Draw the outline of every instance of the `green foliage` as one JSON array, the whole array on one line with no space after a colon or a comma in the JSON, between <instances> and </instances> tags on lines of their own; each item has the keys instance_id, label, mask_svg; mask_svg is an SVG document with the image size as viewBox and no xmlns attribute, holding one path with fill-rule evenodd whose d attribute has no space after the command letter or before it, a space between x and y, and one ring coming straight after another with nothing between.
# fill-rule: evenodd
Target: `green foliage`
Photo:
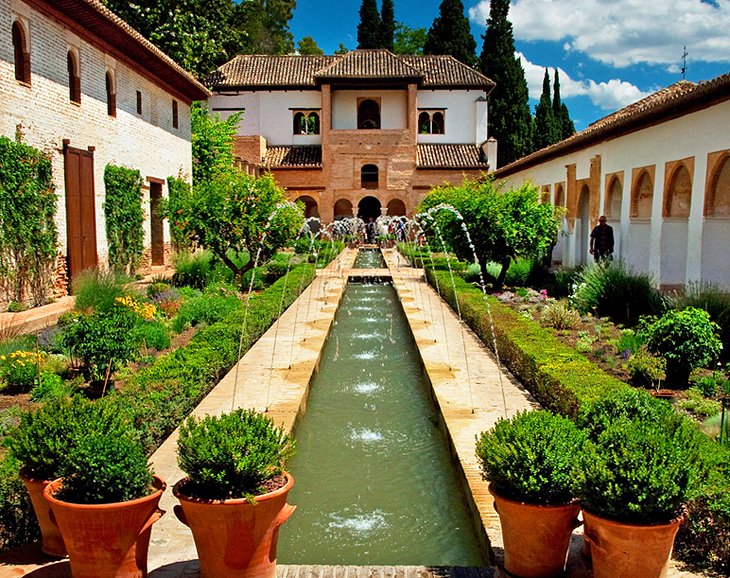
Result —
<instances>
[{"instance_id":1,"label":"green foliage","mask_svg":"<svg viewBox=\"0 0 730 578\"><path fill-rule=\"evenodd\" d=\"M571 420L547 411L522 411L509 420L500 418L492 429L478 436L476 451L485 478L491 481L497 493L507 498L534 504L555 505L568 503L572 498L572 469L582 450L586 435L578 430Z\"/></svg>"},{"instance_id":2,"label":"green foliage","mask_svg":"<svg viewBox=\"0 0 730 578\"><path fill-rule=\"evenodd\" d=\"M705 398L701 390L695 387L690 387L687 391L687 398L679 402L679 407L698 416L709 417L719 414L722 410L722 406L721 402Z\"/></svg>"},{"instance_id":3,"label":"green foliage","mask_svg":"<svg viewBox=\"0 0 730 578\"><path fill-rule=\"evenodd\" d=\"M140 171L110 164L105 167L104 175L105 191L105 199L103 206L105 212L106 232L109 248L109 264L112 269L133 275L139 265L144 247L144 233L143 229L144 217L142 206L142 186L143 182Z\"/></svg>"},{"instance_id":4,"label":"green foliage","mask_svg":"<svg viewBox=\"0 0 730 578\"><path fill-rule=\"evenodd\" d=\"M362 0L361 6L359 12L359 22L357 28L357 35L358 49L373 49L380 48L382 23L380 14L378 11L376 0Z\"/></svg>"},{"instance_id":5,"label":"green foliage","mask_svg":"<svg viewBox=\"0 0 730 578\"><path fill-rule=\"evenodd\" d=\"M699 431L692 423L679 419L674 427L646 420L618 419L609 423L598 435L594 442L589 442L576 470L576 492L586 510L601 516L630 523L650 524L668 522L681 514L688 500L697 493L706 474L702 456Z\"/></svg>"},{"instance_id":6,"label":"green foliage","mask_svg":"<svg viewBox=\"0 0 730 578\"><path fill-rule=\"evenodd\" d=\"M37 402L45 402L56 399L72 396L76 390L75 384L71 382L67 382L60 376L54 373L42 371L40 377L40 382L35 385L30 393L31 400Z\"/></svg>"},{"instance_id":7,"label":"green foliage","mask_svg":"<svg viewBox=\"0 0 730 578\"><path fill-rule=\"evenodd\" d=\"M626 367L630 375L631 383L638 387L658 387L661 381L666 380L666 359L651 354L646 347L642 345L634 352L629 355L626 363Z\"/></svg>"},{"instance_id":8,"label":"green foliage","mask_svg":"<svg viewBox=\"0 0 730 578\"><path fill-rule=\"evenodd\" d=\"M579 313L573 309L566 303L562 301L558 301L547 306L540 315L540 320L542 325L558 330L573 329L579 325L581 321L581 317Z\"/></svg>"},{"instance_id":9,"label":"green foliage","mask_svg":"<svg viewBox=\"0 0 730 578\"><path fill-rule=\"evenodd\" d=\"M27 393L37 383L38 377L42 363L42 354L38 351L17 350L5 355L0 355L0 389L10 392L23 393Z\"/></svg>"},{"instance_id":10,"label":"green foliage","mask_svg":"<svg viewBox=\"0 0 730 578\"><path fill-rule=\"evenodd\" d=\"M126 294L125 285L130 282L130 278L125 275L111 269L103 271L95 269L87 269L78 274L72 281L72 288L75 299L75 309L82 311L107 311L113 309L117 298L122 297Z\"/></svg>"},{"instance_id":11,"label":"green foliage","mask_svg":"<svg viewBox=\"0 0 730 578\"><path fill-rule=\"evenodd\" d=\"M186 300L180 307L177 315L173 321L173 330L179 332L189 326L195 326L202 323L210 324L226 316L242 307L242 301L234 294L229 293L225 294L218 293L214 290L210 290L198 297Z\"/></svg>"},{"instance_id":12,"label":"green foliage","mask_svg":"<svg viewBox=\"0 0 730 578\"><path fill-rule=\"evenodd\" d=\"M497 164L493 159L489 159L493 168L504 166L534 151L532 120L529 104L529 94L525 74L519 59L515 55L514 39L512 25L508 19L509 0L492 0L479 65L479 70L497 84L491 92L488 125L488 133L499 142Z\"/></svg>"},{"instance_id":13,"label":"green foliage","mask_svg":"<svg viewBox=\"0 0 730 578\"><path fill-rule=\"evenodd\" d=\"M276 249L287 244L296 237L304 221L303 215L297 206L287 201L284 191L278 187L270 174L258 177L234 170L211 175L210 181L197 182L194 196L181 200L181 205L176 205L171 198L165 209L168 217L180 219L186 236L196 241L200 246L208 249L229 268L235 277L240 279L241 275L253 266L251 259L241 264L233 256L246 252L250 255L259 255L259 263L267 261Z\"/></svg>"},{"instance_id":14,"label":"green foliage","mask_svg":"<svg viewBox=\"0 0 730 578\"><path fill-rule=\"evenodd\" d=\"M242 113L236 113L223 120L218 113L211 115L205 105L195 102L191 109L192 152L193 158L193 182L196 187L231 171L235 159L233 149L238 127L242 117ZM189 217L186 213L179 210L188 206L192 201L191 195L185 192L184 188L180 186L178 191L179 195L171 196L163 207L168 218L172 221L180 221L185 222ZM178 227L177 235L191 239L189 228L183 225Z\"/></svg>"},{"instance_id":15,"label":"green foliage","mask_svg":"<svg viewBox=\"0 0 730 578\"><path fill-rule=\"evenodd\" d=\"M137 357L139 353L139 342L137 333L134 331L139 319L136 313L124 305L117 303L111 309L78 314L66 319L62 329L61 343L83 362L91 380L101 380L111 375L125 363Z\"/></svg>"},{"instance_id":16,"label":"green foliage","mask_svg":"<svg viewBox=\"0 0 730 578\"><path fill-rule=\"evenodd\" d=\"M0 550L10 549L37 540L41 535L29 496L22 481L17 474L21 465L11 456L6 456L0 460Z\"/></svg>"},{"instance_id":17,"label":"green foliage","mask_svg":"<svg viewBox=\"0 0 730 578\"><path fill-rule=\"evenodd\" d=\"M182 206L192 194L192 190L191 186L184 178L171 176L167 178L168 190L168 196L169 202L174 206ZM192 247L192 243L190 238L186 236L184 227L181 221L182 217L178 214L168 214L171 241L177 251L191 251Z\"/></svg>"},{"instance_id":18,"label":"green foliage","mask_svg":"<svg viewBox=\"0 0 730 578\"><path fill-rule=\"evenodd\" d=\"M252 498L261 492L262 484L283 472L284 463L294 452L294 440L281 429L275 426L272 418L251 410L240 409L219 417L207 416L201 419L191 416L181 427L178 442L178 463L189 479L185 489L189 495L203 499Z\"/></svg>"},{"instance_id":19,"label":"green foliage","mask_svg":"<svg viewBox=\"0 0 730 578\"><path fill-rule=\"evenodd\" d=\"M433 219L448 243L460 258L472 262L474 250L483 266L490 261L499 262L502 267L495 283L495 290L501 289L512 260L518 257L530 258L538 260L551 250L560 226L559 214L552 205L538 203L538 188L530 183L523 184L520 188L503 191L490 179L481 182L465 180L461 186L444 186L433 189L423 200L419 206L419 211L426 211L443 204L453 206L461 215L471 237L473 250L462 230L462 222L449 210L438 210Z\"/></svg>"},{"instance_id":20,"label":"green foliage","mask_svg":"<svg viewBox=\"0 0 730 578\"><path fill-rule=\"evenodd\" d=\"M534 145L535 151L544 148L561 140L561 134L562 130L559 117L555 117L551 98L550 79L547 68L545 72L543 83L543 90L538 104L535 111L535 124Z\"/></svg>"},{"instance_id":21,"label":"green foliage","mask_svg":"<svg viewBox=\"0 0 730 578\"><path fill-rule=\"evenodd\" d=\"M558 68L556 67L554 71L553 97L552 106L553 117L555 121L558 135L558 140L563 140L571 136L575 133L575 127L570 115L567 106L561 100Z\"/></svg>"},{"instance_id":22,"label":"green foliage","mask_svg":"<svg viewBox=\"0 0 730 578\"><path fill-rule=\"evenodd\" d=\"M323 55L324 51L319 47L313 37L309 36L304 36L306 37L301 38L297 44L297 52L301 55Z\"/></svg>"},{"instance_id":23,"label":"green foliage","mask_svg":"<svg viewBox=\"0 0 730 578\"><path fill-rule=\"evenodd\" d=\"M439 7L439 14L434 20L428 32L423 50L423 54L450 55L466 65L473 66L477 63L476 52L476 42L472 36L469 21L465 14L462 0L442 0Z\"/></svg>"},{"instance_id":24,"label":"green foliage","mask_svg":"<svg viewBox=\"0 0 730 578\"><path fill-rule=\"evenodd\" d=\"M667 362L667 380L679 386L686 385L690 373L693 369L705 366L719 355L722 345L716 334L720 328L711 319L706 311L692 307L680 311L670 310L658 319L642 321L641 331L649 350L664 357Z\"/></svg>"},{"instance_id":25,"label":"green foliage","mask_svg":"<svg viewBox=\"0 0 730 578\"><path fill-rule=\"evenodd\" d=\"M173 264L175 271L171 280L172 284L178 287L186 286L202 290L206 285L212 281L214 268L214 256L210 250L200 250L194 252L182 251L174 255L173 260Z\"/></svg>"},{"instance_id":26,"label":"green foliage","mask_svg":"<svg viewBox=\"0 0 730 578\"><path fill-rule=\"evenodd\" d=\"M394 42L393 51L395 54L414 55L419 55L423 54L423 48L428 34L426 28L411 28L405 24L398 22L395 29L394 36Z\"/></svg>"},{"instance_id":27,"label":"green foliage","mask_svg":"<svg viewBox=\"0 0 730 578\"><path fill-rule=\"evenodd\" d=\"M57 199L54 189L51 160L46 154L29 146L0 135L0 293L6 301L24 302L29 300L35 305L45 304L51 286L58 241L58 232L55 222Z\"/></svg>"},{"instance_id":28,"label":"green foliage","mask_svg":"<svg viewBox=\"0 0 730 578\"><path fill-rule=\"evenodd\" d=\"M616 343L616 349L621 353L633 354L638 352L644 343L639 333L632 329L623 329Z\"/></svg>"},{"instance_id":29,"label":"green foliage","mask_svg":"<svg viewBox=\"0 0 730 578\"><path fill-rule=\"evenodd\" d=\"M134 329L135 336L134 340L142 345L142 347L159 351L166 349L170 347L170 335L169 330L165 324L156 320L149 320L138 323Z\"/></svg>"},{"instance_id":30,"label":"green foliage","mask_svg":"<svg viewBox=\"0 0 730 578\"><path fill-rule=\"evenodd\" d=\"M28 306L24 303L16 301L11 301L7 307L7 312L13 313L16 312L21 312L27 310Z\"/></svg>"},{"instance_id":31,"label":"green foliage","mask_svg":"<svg viewBox=\"0 0 730 578\"><path fill-rule=\"evenodd\" d=\"M571 296L571 303L583 313L591 313L600 317L609 317L616 323L635 325L641 316L659 314L663 309L663 301L650 275L646 273L637 272L620 260L586 266L580 273L575 290Z\"/></svg>"},{"instance_id":32,"label":"green foliage","mask_svg":"<svg viewBox=\"0 0 730 578\"><path fill-rule=\"evenodd\" d=\"M396 26L394 11L394 0L382 0L381 11L380 47L388 50L392 52L394 49L394 38Z\"/></svg>"}]
</instances>

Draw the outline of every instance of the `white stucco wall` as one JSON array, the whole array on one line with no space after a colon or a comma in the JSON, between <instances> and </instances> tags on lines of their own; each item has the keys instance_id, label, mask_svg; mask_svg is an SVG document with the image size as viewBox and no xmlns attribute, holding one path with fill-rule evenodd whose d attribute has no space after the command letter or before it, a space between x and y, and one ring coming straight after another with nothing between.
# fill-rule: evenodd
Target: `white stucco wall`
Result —
<instances>
[{"instance_id":1,"label":"white stucco wall","mask_svg":"<svg viewBox=\"0 0 730 578\"><path fill-rule=\"evenodd\" d=\"M609 141L602 142L523 170L504 179L509 185L518 185L528 179L539 185L550 184L554 195L554 183L567 182L566 165L576 164L576 179L589 178L590 159L599 154L601 159L599 198L599 215L606 211L606 175L623 171L623 190L620 219L613 219L615 234L621 240L620 256L637 269L646 270L653 274L658 283L668 285L699 280L711 280L730 288L730 271L725 254L730 243L730 219L704 218L703 211L706 186L708 153L730 149L730 100ZM694 158L691 205L689 218L680 221L662 219L662 208L666 162ZM652 213L650 220L629 219L632 169L655 165ZM563 263L569 266L576 263L575 238L563 245Z\"/></svg>"},{"instance_id":2,"label":"white stucco wall","mask_svg":"<svg viewBox=\"0 0 730 578\"><path fill-rule=\"evenodd\" d=\"M44 16L19 0L0 0L0 28L3 32L0 43L0 134L13 138L18 126L25 142L51 154L58 202L57 215L61 253L66 253L66 220L63 148L62 139L70 139L70 147L84 149L94 147L94 175L97 249L100 262L104 263L108 252L103 205L105 193L103 178L105 166L110 163L140 170L142 178L152 177L162 179L181 174L189 179L192 171L190 135L190 106L178 100L178 129L172 127L172 96L147 78L102 52L94 45L63 28L59 23ZM31 71L31 85L27 86L15 81L11 25L19 15L29 24ZM81 105L69 101L67 54L70 47L77 48L80 59ZM108 70L113 71L116 82L117 117L107 115L105 75ZM142 91L142 115L136 113L136 90ZM150 245L150 223L145 222L146 246ZM144 191L145 209L149 215L149 192ZM165 222L164 240L169 242L169 231ZM167 186L163 185L163 196L167 196Z\"/></svg>"},{"instance_id":3,"label":"white stucco wall","mask_svg":"<svg viewBox=\"0 0 730 578\"><path fill-rule=\"evenodd\" d=\"M357 130L357 104L359 99L371 98L380 102L381 129L403 129L407 127L407 92L403 90L337 90L332 92L332 129L337 130Z\"/></svg>"},{"instance_id":4,"label":"white stucco wall","mask_svg":"<svg viewBox=\"0 0 730 578\"><path fill-rule=\"evenodd\" d=\"M416 141L420 144L446 144L465 143L480 144L486 139L486 106L478 106L477 101L484 96L484 91L472 90L418 90L417 95L417 109L445 109L445 133L441 135L427 134L419 134ZM478 136L483 134L484 138L478 142Z\"/></svg>"}]
</instances>

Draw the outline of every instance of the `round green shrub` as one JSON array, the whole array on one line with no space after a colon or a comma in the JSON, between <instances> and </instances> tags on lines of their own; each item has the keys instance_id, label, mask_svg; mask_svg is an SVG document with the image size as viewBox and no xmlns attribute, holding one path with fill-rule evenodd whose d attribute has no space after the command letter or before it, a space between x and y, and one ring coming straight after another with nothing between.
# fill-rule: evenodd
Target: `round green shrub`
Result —
<instances>
[{"instance_id":1,"label":"round green shrub","mask_svg":"<svg viewBox=\"0 0 730 578\"><path fill-rule=\"evenodd\" d=\"M572 498L572 470L585 442L586 434L578 430L572 421L562 416L542 410L522 412L510 419L500 419L493 428L478 437L476 451L485 479L490 480L496 492L504 497L529 503L554 505L568 503Z\"/></svg>"},{"instance_id":2,"label":"round green shrub","mask_svg":"<svg viewBox=\"0 0 730 578\"><path fill-rule=\"evenodd\" d=\"M252 498L261 492L260 487L265 481L282 474L285 461L293 454L295 441L280 428L276 428L271 418L251 410L240 409L219 417L207 416L201 419L191 416L180 428L178 443L178 464L188 477L187 494L203 499Z\"/></svg>"},{"instance_id":3,"label":"round green shrub","mask_svg":"<svg viewBox=\"0 0 730 578\"><path fill-rule=\"evenodd\" d=\"M690 307L680 311L670 310L658 319L646 321L642 324L641 331L646 340L646 344L649 350L664 357L667 362L667 382L682 387L687 385L690 372L694 369L705 366L717 357L721 350L721 343L717 336L719 329L718 325L711 321L709 313L701 309Z\"/></svg>"}]
</instances>

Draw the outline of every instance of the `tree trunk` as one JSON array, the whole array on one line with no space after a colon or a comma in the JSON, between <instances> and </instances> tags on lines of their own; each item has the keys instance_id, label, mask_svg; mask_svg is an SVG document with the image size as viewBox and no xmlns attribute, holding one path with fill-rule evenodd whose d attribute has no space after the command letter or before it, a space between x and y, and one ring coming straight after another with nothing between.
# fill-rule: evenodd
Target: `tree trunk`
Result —
<instances>
[{"instance_id":1,"label":"tree trunk","mask_svg":"<svg viewBox=\"0 0 730 578\"><path fill-rule=\"evenodd\" d=\"M503 287L507 272L511 263L511 257L507 256L502 260L501 265L502 267L498 276L495 283L494 291L501 291Z\"/></svg>"}]
</instances>

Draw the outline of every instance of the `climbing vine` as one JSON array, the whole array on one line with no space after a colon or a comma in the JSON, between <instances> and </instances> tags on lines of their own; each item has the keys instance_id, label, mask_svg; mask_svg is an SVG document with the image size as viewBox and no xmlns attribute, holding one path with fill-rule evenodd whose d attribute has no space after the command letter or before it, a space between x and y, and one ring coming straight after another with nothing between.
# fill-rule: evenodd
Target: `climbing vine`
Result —
<instances>
[{"instance_id":1,"label":"climbing vine","mask_svg":"<svg viewBox=\"0 0 730 578\"><path fill-rule=\"evenodd\" d=\"M176 250L190 249L192 245L192 240L185 230L184 216L179 208L176 213L171 215L169 219L171 240ZM192 193L190 184L184 178L170 176L167 180L169 196L169 203L173 206L181 206Z\"/></svg>"},{"instance_id":2,"label":"climbing vine","mask_svg":"<svg viewBox=\"0 0 730 578\"><path fill-rule=\"evenodd\" d=\"M142 204L142 177L138 170L109 164L105 167L104 178L106 194L104 206L106 225L106 232L109 248L109 264L115 270L132 275L139 265L144 247L144 233L143 229L144 215Z\"/></svg>"},{"instance_id":3,"label":"climbing vine","mask_svg":"<svg viewBox=\"0 0 730 578\"><path fill-rule=\"evenodd\" d=\"M22 302L29 301L34 305L40 305L46 302L52 281L52 275L58 241L58 231L55 221L57 202L52 176L51 160L42 151L0 135L0 293L4 300Z\"/></svg>"}]
</instances>

